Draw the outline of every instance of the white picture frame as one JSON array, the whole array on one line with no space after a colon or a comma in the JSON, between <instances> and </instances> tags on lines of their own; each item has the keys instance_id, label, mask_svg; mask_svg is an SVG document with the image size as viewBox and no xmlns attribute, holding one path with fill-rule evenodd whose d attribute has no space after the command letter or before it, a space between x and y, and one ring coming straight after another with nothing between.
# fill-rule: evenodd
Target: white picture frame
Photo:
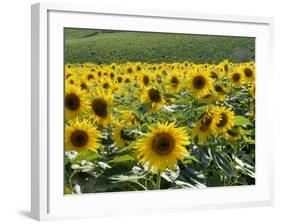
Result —
<instances>
[{"instance_id":1,"label":"white picture frame","mask_svg":"<svg viewBox=\"0 0 281 224\"><path fill-rule=\"evenodd\" d=\"M31 214L34 219L41 220L93 217L145 213L187 211L185 210L269 205L273 204L273 148L270 141L270 133L265 130L269 128L270 110L267 106L273 72L270 65L272 60L273 38L273 18L207 14L199 13L144 10L108 9L98 9L93 6L67 5L61 4L40 3L32 5L32 155L31 180ZM71 197L63 196L63 89L63 27L72 27L95 28L128 30L178 32L187 33L242 36L256 36L256 61L257 67L256 112L256 185L252 186L207 188L203 189L139 192L88 194ZM186 28L180 30L179 25Z\"/></svg>"}]
</instances>

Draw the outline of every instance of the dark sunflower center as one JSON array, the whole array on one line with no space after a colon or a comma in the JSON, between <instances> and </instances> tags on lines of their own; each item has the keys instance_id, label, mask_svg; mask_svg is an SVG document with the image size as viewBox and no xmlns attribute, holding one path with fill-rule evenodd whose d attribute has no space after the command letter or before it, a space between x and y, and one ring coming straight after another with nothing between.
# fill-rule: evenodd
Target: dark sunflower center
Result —
<instances>
[{"instance_id":1,"label":"dark sunflower center","mask_svg":"<svg viewBox=\"0 0 281 224\"><path fill-rule=\"evenodd\" d=\"M179 82L178 78L174 76L173 76L171 80L171 84L175 86L177 86Z\"/></svg>"},{"instance_id":2,"label":"dark sunflower center","mask_svg":"<svg viewBox=\"0 0 281 224\"><path fill-rule=\"evenodd\" d=\"M92 100L92 109L97 116L104 118L107 116L107 102L103 99L99 98Z\"/></svg>"},{"instance_id":3,"label":"dark sunflower center","mask_svg":"<svg viewBox=\"0 0 281 224\"><path fill-rule=\"evenodd\" d=\"M219 115L221 115L221 120L218 122L217 127L221 128L225 126L226 125L228 121L228 117L226 113L223 112Z\"/></svg>"},{"instance_id":4,"label":"dark sunflower center","mask_svg":"<svg viewBox=\"0 0 281 224\"><path fill-rule=\"evenodd\" d=\"M87 79L90 80L94 78L92 74L89 74Z\"/></svg>"},{"instance_id":5,"label":"dark sunflower center","mask_svg":"<svg viewBox=\"0 0 281 224\"><path fill-rule=\"evenodd\" d=\"M80 105L80 100L79 96L78 96L74 93L69 93L71 94L67 94L65 97L65 107L70 110L73 111L75 111L79 109Z\"/></svg>"},{"instance_id":6,"label":"dark sunflower center","mask_svg":"<svg viewBox=\"0 0 281 224\"><path fill-rule=\"evenodd\" d=\"M137 66L137 71L140 71L141 69L141 67L139 66Z\"/></svg>"},{"instance_id":7,"label":"dark sunflower center","mask_svg":"<svg viewBox=\"0 0 281 224\"><path fill-rule=\"evenodd\" d=\"M146 75L144 76L143 77L143 83L146 85L148 85L150 80L149 81L149 77Z\"/></svg>"},{"instance_id":8,"label":"dark sunflower center","mask_svg":"<svg viewBox=\"0 0 281 224\"><path fill-rule=\"evenodd\" d=\"M70 80L70 84L74 84L74 81L72 80Z\"/></svg>"},{"instance_id":9,"label":"dark sunflower center","mask_svg":"<svg viewBox=\"0 0 281 224\"><path fill-rule=\"evenodd\" d=\"M175 141L173 137L170 134L166 133L160 133L153 138L152 143L152 148L157 154L164 155L168 154L173 150L174 150L175 145Z\"/></svg>"},{"instance_id":10,"label":"dark sunflower center","mask_svg":"<svg viewBox=\"0 0 281 224\"><path fill-rule=\"evenodd\" d=\"M118 83L121 83L122 81L122 77L118 77L117 79Z\"/></svg>"},{"instance_id":11,"label":"dark sunflower center","mask_svg":"<svg viewBox=\"0 0 281 224\"><path fill-rule=\"evenodd\" d=\"M86 84L85 83L81 83L80 85L81 89L87 89L88 88Z\"/></svg>"},{"instance_id":12,"label":"dark sunflower center","mask_svg":"<svg viewBox=\"0 0 281 224\"><path fill-rule=\"evenodd\" d=\"M128 78L126 78L125 81L125 83L130 83L130 79Z\"/></svg>"},{"instance_id":13,"label":"dark sunflower center","mask_svg":"<svg viewBox=\"0 0 281 224\"><path fill-rule=\"evenodd\" d=\"M114 73L110 73L110 77L113 79L115 75Z\"/></svg>"},{"instance_id":14,"label":"dark sunflower center","mask_svg":"<svg viewBox=\"0 0 281 224\"><path fill-rule=\"evenodd\" d=\"M200 75L198 76L196 76L193 80L193 84L194 88L199 89L205 88L204 87L206 83L206 81L204 77Z\"/></svg>"},{"instance_id":15,"label":"dark sunflower center","mask_svg":"<svg viewBox=\"0 0 281 224\"><path fill-rule=\"evenodd\" d=\"M71 77L73 75L69 74L66 76L67 79Z\"/></svg>"},{"instance_id":16,"label":"dark sunflower center","mask_svg":"<svg viewBox=\"0 0 281 224\"><path fill-rule=\"evenodd\" d=\"M107 83L104 83L103 86L104 89L107 89L111 86Z\"/></svg>"},{"instance_id":17,"label":"dark sunflower center","mask_svg":"<svg viewBox=\"0 0 281 224\"><path fill-rule=\"evenodd\" d=\"M127 71L128 73L132 73L133 72L132 68L128 68Z\"/></svg>"},{"instance_id":18,"label":"dark sunflower center","mask_svg":"<svg viewBox=\"0 0 281 224\"><path fill-rule=\"evenodd\" d=\"M244 71L245 76L249 78L251 78L253 75L253 71L249 68L245 68Z\"/></svg>"},{"instance_id":19,"label":"dark sunflower center","mask_svg":"<svg viewBox=\"0 0 281 224\"><path fill-rule=\"evenodd\" d=\"M242 76L238 73L234 73L236 74L233 74L232 78L234 82L239 82L239 81L241 77Z\"/></svg>"},{"instance_id":20,"label":"dark sunflower center","mask_svg":"<svg viewBox=\"0 0 281 224\"><path fill-rule=\"evenodd\" d=\"M89 139L88 134L84 131L79 130L75 130L72 134L71 137L71 141L72 145L76 146L77 147L82 147L86 145Z\"/></svg>"},{"instance_id":21,"label":"dark sunflower center","mask_svg":"<svg viewBox=\"0 0 281 224\"><path fill-rule=\"evenodd\" d=\"M200 124L200 131L204 131L203 132L208 130L212 122L212 117L208 116L204 116L201 121Z\"/></svg>"},{"instance_id":22,"label":"dark sunflower center","mask_svg":"<svg viewBox=\"0 0 281 224\"><path fill-rule=\"evenodd\" d=\"M150 89L148 93L149 95L150 100L156 103L161 102L161 98L160 93L157 89L151 88L153 89Z\"/></svg>"}]
</instances>

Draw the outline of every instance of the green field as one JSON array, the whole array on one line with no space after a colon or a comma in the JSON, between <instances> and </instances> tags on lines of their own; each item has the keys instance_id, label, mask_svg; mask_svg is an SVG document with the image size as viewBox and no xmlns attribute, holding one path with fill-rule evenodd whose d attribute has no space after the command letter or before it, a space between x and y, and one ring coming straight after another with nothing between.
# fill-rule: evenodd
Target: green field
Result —
<instances>
[{"instance_id":1,"label":"green field","mask_svg":"<svg viewBox=\"0 0 281 224\"><path fill-rule=\"evenodd\" d=\"M100 64L109 64L113 62L118 63L124 63L128 61L137 62L137 61L154 63L169 62L177 62L190 61L196 63L218 63L224 59L228 59L233 62L242 62L255 60L255 39L247 37L235 37L213 36L193 35L173 34L155 33L112 31L80 29L75 29L65 28L65 63L83 63L88 62Z\"/></svg>"}]
</instances>

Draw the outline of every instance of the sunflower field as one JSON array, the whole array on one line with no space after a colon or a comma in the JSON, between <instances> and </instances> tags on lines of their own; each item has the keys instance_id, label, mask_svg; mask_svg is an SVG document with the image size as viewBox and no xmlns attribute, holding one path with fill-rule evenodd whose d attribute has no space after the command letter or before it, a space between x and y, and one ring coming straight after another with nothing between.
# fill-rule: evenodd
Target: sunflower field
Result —
<instances>
[{"instance_id":1,"label":"sunflower field","mask_svg":"<svg viewBox=\"0 0 281 224\"><path fill-rule=\"evenodd\" d=\"M225 59L215 63L195 63L191 61L167 62L158 63L135 61L104 63L87 62L83 63L65 63L64 117L65 121L65 194L79 194L83 193L129 191L169 189L190 188L200 188L224 186L251 185L255 184L255 60L237 63Z\"/></svg>"}]
</instances>

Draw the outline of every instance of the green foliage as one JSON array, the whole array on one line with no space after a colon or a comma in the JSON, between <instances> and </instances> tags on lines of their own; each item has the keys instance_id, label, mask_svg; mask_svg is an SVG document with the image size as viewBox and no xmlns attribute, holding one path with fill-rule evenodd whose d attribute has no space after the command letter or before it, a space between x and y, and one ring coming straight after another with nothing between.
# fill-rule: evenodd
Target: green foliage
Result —
<instances>
[{"instance_id":1,"label":"green foliage","mask_svg":"<svg viewBox=\"0 0 281 224\"><path fill-rule=\"evenodd\" d=\"M75 29L65 28L65 63L77 63L88 62L108 64L113 62L118 63L123 63L129 61L137 61L154 63L169 62L181 62L186 60L196 63L217 63L227 58L234 62L241 62L254 60L255 44L254 38L240 37L207 36L201 35L166 34L162 33L125 32L98 30ZM162 46L170 46L168 48Z\"/></svg>"}]
</instances>

